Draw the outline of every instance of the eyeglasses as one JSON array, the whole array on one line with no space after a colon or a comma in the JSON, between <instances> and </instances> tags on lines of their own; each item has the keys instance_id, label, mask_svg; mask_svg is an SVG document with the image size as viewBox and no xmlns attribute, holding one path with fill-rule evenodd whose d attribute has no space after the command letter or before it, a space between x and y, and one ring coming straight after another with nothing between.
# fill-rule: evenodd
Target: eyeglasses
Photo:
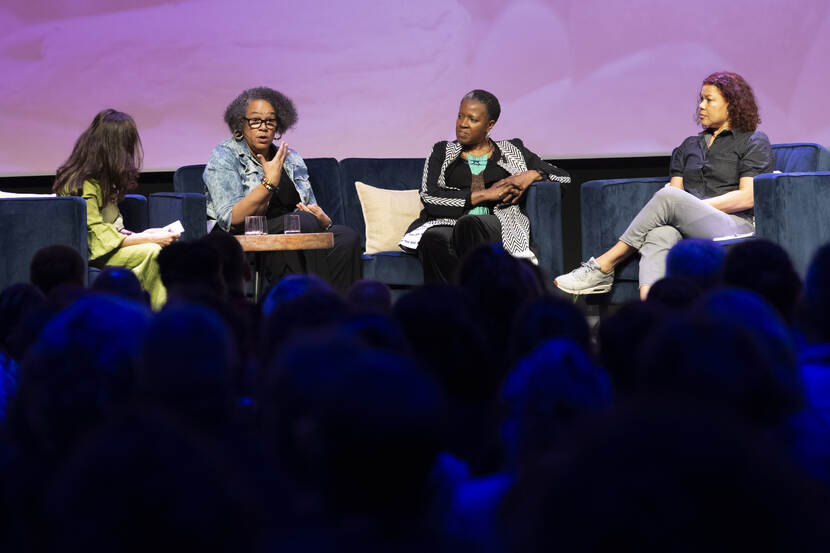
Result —
<instances>
[{"instance_id":1,"label":"eyeglasses","mask_svg":"<svg viewBox=\"0 0 830 553\"><path fill-rule=\"evenodd\" d=\"M277 126L277 119L271 119L249 118L244 118L248 124L251 129L256 129L260 128L264 123L267 129L275 129Z\"/></svg>"}]
</instances>

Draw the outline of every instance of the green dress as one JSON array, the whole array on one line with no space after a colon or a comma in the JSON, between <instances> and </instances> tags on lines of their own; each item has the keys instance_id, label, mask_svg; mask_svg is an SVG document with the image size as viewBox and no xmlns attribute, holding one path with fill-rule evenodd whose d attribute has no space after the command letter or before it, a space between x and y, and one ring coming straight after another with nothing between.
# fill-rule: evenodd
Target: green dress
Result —
<instances>
[{"instance_id":1,"label":"green dress","mask_svg":"<svg viewBox=\"0 0 830 553\"><path fill-rule=\"evenodd\" d=\"M121 246L126 236L120 232L123 227L121 214L116 204L102 205L102 193L97 181L89 180L83 183L83 197L86 201L87 213L89 264L101 268L108 266L123 266L133 271L144 288L149 294L152 307L156 310L160 309L166 301L167 293L162 283L157 258L162 246L155 243L146 243L129 246Z\"/></svg>"}]
</instances>

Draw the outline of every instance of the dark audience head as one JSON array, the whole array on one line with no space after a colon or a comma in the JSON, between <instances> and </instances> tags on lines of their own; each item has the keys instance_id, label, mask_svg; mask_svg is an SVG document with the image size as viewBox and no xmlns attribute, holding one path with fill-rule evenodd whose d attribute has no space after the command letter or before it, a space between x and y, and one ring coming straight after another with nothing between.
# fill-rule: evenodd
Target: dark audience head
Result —
<instances>
[{"instance_id":1,"label":"dark audience head","mask_svg":"<svg viewBox=\"0 0 830 553\"><path fill-rule=\"evenodd\" d=\"M200 239L215 249L219 255L222 265L222 274L229 296L238 298L245 296L245 284L251 277L250 268L241 245L233 235L223 232L212 232Z\"/></svg>"},{"instance_id":2,"label":"dark audience head","mask_svg":"<svg viewBox=\"0 0 830 553\"><path fill-rule=\"evenodd\" d=\"M357 280L351 287L348 293L348 299L352 306L355 310L383 314L387 314L391 313L392 303L391 293L389 287L385 284L381 282L373 280Z\"/></svg>"},{"instance_id":3,"label":"dark audience head","mask_svg":"<svg viewBox=\"0 0 830 553\"><path fill-rule=\"evenodd\" d=\"M712 289L719 283L721 270L723 266L725 256L723 248L712 240L693 238L686 238L674 245L670 250L666 258L666 276L673 277L681 277L692 281L702 290Z\"/></svg>"},{"instance_id":4,"label":"dark audience head","mask_svg":"<svg viewBox=\"0 0 830 553\"><path fill-rule=\"evenodd\" d=\"M589 414L598 412L608 407L612 399L611 383L604 371L594 365L582 347L567 339L557 338L545 342L523 359L507 377L501 391L501 398L508 414L502 425L502 437L506 447L508 467L516 469L534 462L567 434L577 421Z\"/></svg>"},{"instance_id":5,"label":"dark audience head","mask_svg":"<svg viewBox=\"0 0 830 553\"><path fill-rule=\"evenodd\" d=\"M202 427L216 427L227 421L230 408L233 401L233 370L236 351L231 332L221 317L210 309L202 305L181 303L165 308L155 316L146 333L136 375L137 392L142 400L162 407L182 417L189 423Z\"/></svg>"},{"instance_id":6,"label":"dark audience head","mask_svg":"<svg viewBox=\"0 0 830 553\"><path fill-rule=\"evenodd\" d=\"M779 393L785 394L779 399L788 405L788 409L792 411L800 407L802 399L802 385L797 367L796 345L792 334L778 313L760 296L752 291L736 289L722 289L710 293L701 300L697 307L697 316L720 322L743 330L749 333L760 347L762 354L771 365Z\"/></svg>"},{"instance_id":7,"label":"dark audience head","mask_svg":"<svg viewBox=\"0 0 830 553\"><path fill-rule=\"evenodd\" d=\"M477 324L481 325L491 345L491 352L505 368L508 362L509 334L518 309L526 302L545 294L544 288L537 278L537 273L530 268L525 261L515 258L500 245L501 244L482 244L466 254L462 260L457 275L457 283L470 298L479 318Z\"/></svg>"},{"instance_id":8,"label":"dark audience head","mask_svg":"<svg viewBox=\"0 0 830 553\"><path fill-rule=\"evenodd\" d=\"M288 344L299 336L320 329L332 329L347 319L350 313L349 305L341 296L325 285L325 289L315 284L308 285L312 280L291 280L301 286L279 287L285 276L269 293L263 306L265 312L265 303L275 306L264 318L261 326L259 356L261 364L268 364L284 345Z\"/></svg>"},{"instance_id":9,"label":"dark audience head","mask_svg":"<svg viewBox=\"0 0 830 553\"><path fill-rule=\"evenodd\" d=\"M53 245L42 248L35 253L30 265L30 282L47 294L58 286L64 284L69 284L83 287L85 282L86 265L80 254L73 248L63 245Z\"/></svg>"},{"instance_id":10,"label":"dark audience head","mask_svg":"<svg viewBox=\"0 0 830 553\"><path fill-rule=\"evenodd\" d=\"M315 274L290 274L283 277L275 284L271 288L266 295L262 302L262 315L267 317L280 305L287 301L296 299L306 295L311 295L319 293L334 293L332 287Z\"/></svg>"},{"instance_id":11,"label":"dark audience head","mask_svg":"<svg viewBox=\"0 0 830 553\"><path fill-rule=\"evenodd\" d=\"M224 298L227 293L222 273L222 264L220 256L215 248L202 241L178 241L172 243L161 250L158 256L158 260L161 278L170 296L182 296L186 298L201 294Z\"/></svg>"},{"instance_id":12,"label":"dark audience head","mask_svg":"<svg viewBox=\"0 0 830 553\"><path fill-rule=\"evenodd\" d=\"M668 309L681 312L689 309L702 294L702 289L696 282L680 276L665 276L653 284L649 290L646 301L653 304L658 304Z\"/></svg>"},{"instance_id":13,"label":"dark audience head","mask_svg":"<svg viewBox=\"0 0 830 553\"><path fill-rule=\"evenodd\" d=\"M564 551L571 553L616 553L624 550L648 553L705 551L723 553L736 551L817 552L826 550L828 540L826 491L807 478L767 440L760 439L754 431L727 416L700 410L693 406L664 402L656 405L630 404L617 408L573 434L578 437L565 455L551 456L521 477L503 508L515 552Z\"/></svg>"},{"instance_id":14,"label":"dark audience head","mask_svg":"<svg viewBox=\"0 0 830 553\"><path fill-rule=\"evenodd\" d=\"M642 349L652 331L664 324L669 318L669 313L664 305L651 301L634 301L625 304L612 314L603 318L600 323L598 335L599 355L600 362L611 378L617 397L625 397L636 393L639 387L639 360L642 354Z\"/></svg>"},{"instance_id":15,"label":"dark audience head","mask_svg":"<svg viewBox=\"0 0 830 553\"><path fill-rule=\"evenodd\" d=\"M503 376L504 372L494 364L489 352L490 348L482 331L480 321L476 319L468 297L457 287L446 285L428 285L416 289L401 297L394 306L395 316L411 345L413 353L420 364L437 379L449 397L459 400L484 401L494 399Z\"/></svg>"},{"instance_id":16,"label":"dark audience head","mask_svg":"<svg viewBox=\"0 0 830 553\"><path fill-rule=\"evenodd\" d=\"M457 276L457 282L471 297L476 303L492 301L500 305L514 305L516 309L523 302L541 295L544 291L535 272L522 260L516 258L509 253L498 243L480 245L471 251L462 259Z\"/></svg>"},{"instance_id":17,"label":"dark audience head","mask_svg":"<svg viewBox=\"0 0 830 553\"><path fill-rule=\"evenodd\" d=\"M757 239L735 245L727 254L723 269L723 281L725 285L742 288L756 292L772 305L787 322L792 321L795 313L795 308L801 289L801 282L787 253L778 245L768 240Z\"/></svg>"},{"instance_id":18,"label":"dark audience head","mask_svg":"<svg viewBox=\"0 0 830 553\"><path fill-rule=\"evenodd\" d=\"M33 344L37 341L43 328L57 315L72 305L81 298L90 295L88 289L74 285L58 285L46 297L45 302L38 304L34 309L18 322L10 332L6 339L8 351L12 358L22 362Z\"/></svg>"},{"instance_id":19,"label":"dark audience head","mask_svg":"<svg viewBox=\"0 0 830 553\"><path fill-rule=\"evenodd\" d=\"M44 293L37 286L27 283L18 283L5 288L0 295L0 350L9 353L9 338L23 320L30 314L37 310L46 300Z\"/></svg>"},{"instance_id":20,"label":"dark audience head","mask_svg":"<svg viewBox=\"0 0 830 553\"><path fill-rule=\"evenodd\" d=\"M383 350L404 355L411 355L411 348L409 342L397 320L388 315L379 313L358 311L346 319L339 327L339 335L355 340L366 348Z\"/></svg>"},{"instance_id":21,"label":"dark audience head","mask_svg":"<svg viewBox=\"0 0 830 553\"><path fill-rule=\"evenodd\" d=\"M93 291L112 294L141 303L149 304L149 296L142 288L137 276L131 270L124 267L112 266L103 268L90 287Z\"/></svg>"},{"instance_id":22,"label":"dark audience head","mask_svg":"<svg viewBox=\"0 0 830 553\"><path fill-rule=\"evenodd\" d=\"M584 312L571 301L549 296L540 296L525 304L516 315L511 334L511 360L515 363L546 341L553 338L567 338L587 353L591 353L590 332Z\"/></svg>"},{"instance_id":23,"label":"dark audience head","mask_svg":"<svg viewBox=\"0 0 830 553\"><path fill-rule=\"evenodd\" d=\"M135 365L150 318L147 308L115 296L89 295L81 298L45 326L22 366L18 395L9 414L19 441L44 454L64 453L87 431L125 403L133 391Z\"/></svg>"},{"instance_id":24,"label":"dark audience head","mask_svg":"<svg viewBox=\"0 0 830 553\"><path fill-rule=\"evenodd\" d=\"M771 333L762 333L705 306L690 317L671 320L652 331L640 351L637 393L652 398L674 398L678 400L695 402L701 410L727 410L753 424L764 427L777 425L800 406L800 394L792 365L780 365L773 352L775 348L760 341L776 339ZM739 309L737 302L732 302L726 309ZM748 301L748 309L753 309ZM756 311L755 315L764 316Z\"/></svg>"},{"instance_id":25,"label":"dark audience head","mask_svg":"<svg viewBox=\"0 0 830 553\"><path fill-rule=\"evenodd\" d=\"M298 338L281 353L267 370L260 400L266 431L275 441L283 469L296 480L308 498L317 497L326 512L335 519L351 515L365 515L395 527L415 528L426 507L428 478L442 443L443 408L440 393L434 383L407 358L393 353L365 348L352 341L327 334L311 333Z\"/></svg>"},{"instance_id":26,"label":"dark audience head","mask_svg":"<svg viewBox=\"0 0 830 553\"><path fill-rule=\"evenodd\" d=\"M93 432L59 473L47 497L47 550L79 553L93 551L119 551L127 553L143 553L151 550L217 552L256 551L263 522L261 515L252 501L247 482L232 474L212 446L162 412L144 410L130 412L115 418Z\"/></svg>"},{"instance_id":27,"label":"dark audience head","mask_svg":"<svg viewBox=\"0 0 830 553\"><path fill-rule=\"evenodd\" d=\"M802 321L806 335L810 341L823 343L830 342L830 244L826 244L819 249L814 256L809 267L805 281L802 314Z\"/></svg>"}]
</instances>

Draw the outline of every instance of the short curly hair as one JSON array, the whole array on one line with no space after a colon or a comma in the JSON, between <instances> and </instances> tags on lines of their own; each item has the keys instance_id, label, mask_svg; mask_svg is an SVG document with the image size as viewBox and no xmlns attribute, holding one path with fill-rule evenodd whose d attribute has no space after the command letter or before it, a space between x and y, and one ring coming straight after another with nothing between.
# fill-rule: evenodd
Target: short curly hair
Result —
<instances>
[{"instance_id":1,"label":"short curly hair","mask_svg":"<svg viewBox=\"0 0 830 553\"><path fill-rule=\"evenodd\" d=\"M728 105L727 109L730 127L735 130L746 132L754 132L761 121L757 104L754 93L751 87L741 75L733 72L715 72L704 79L701 86L712 85L718 88ZM695 120L699 122L699 104L695 114Z\"/></svg>"},{"instance_id":2,"label":"short curly hair","mask_svg":"<svg viewBox=\"0 0 830 553\"><path fill-rule=\"evenodd\" d=\"M490 120L497 121L500 115L501 108L498 100L495 95L487 91L479 89L474 89L463 96L462 101L467 100L471 100L479 102L483 104L487 110L488 115Z\"/></svg>"},{"instance_id":3,"label":"short curly hair","mask_svg":"<svg viewBox=\"0 0 830 553\"><path fill-rule=\"evenodd\" d=\"M294 103L282 93L268 87L256 87L245 90L228 105L224 114L224 119L232 134L238 136L242 131L245 120L245 114L249 103L254 100L263 100L268 102L273 106L276 113L277 125L277 133L282 134L296 124L298 117Z\"/></svg>"}]
</instances>

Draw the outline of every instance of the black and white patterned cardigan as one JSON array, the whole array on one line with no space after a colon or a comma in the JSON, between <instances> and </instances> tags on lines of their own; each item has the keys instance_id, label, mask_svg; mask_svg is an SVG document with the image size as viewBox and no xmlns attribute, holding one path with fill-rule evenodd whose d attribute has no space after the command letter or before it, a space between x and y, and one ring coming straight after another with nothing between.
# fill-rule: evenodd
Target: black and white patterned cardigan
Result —
<instances>
[{"instance_id":1,"label":"black and white patterned cardigan","mask_svg":"<svg viewBox=\"0 0 830 553\"><path fill-rule=\"evenodd\" d=\"M451 187L446 183L446 170L462 153L461 145L454 141L437 143L425 164L420 192L420 196L425 208L424 213L435 212L457 211L467 206L470 190ZM535 263L539 262L530 248L530 226L529 219L518 204L500 204L493 209L493 214L497 216L501 224L503 245L506 251L517 257L527 258ZM542 161L534 154L526 150L519 139L494 141L499 154L496 164L512 175L532 169L537 170L549 179L565 184L570 183L570 177L566 172ZM430 217L423 215L413 224L398 245L405 251L415 252L425 231L433 226L444 225L452 226L457 222L457 217ZM440 170L435 172L431 165L440 163ZM443 145L443 159L435 155L440 152ZM530 158L533 162L533 167L527 166ZM440 192L436 195L436 187Z\"/></svg>"}]
</instances>

